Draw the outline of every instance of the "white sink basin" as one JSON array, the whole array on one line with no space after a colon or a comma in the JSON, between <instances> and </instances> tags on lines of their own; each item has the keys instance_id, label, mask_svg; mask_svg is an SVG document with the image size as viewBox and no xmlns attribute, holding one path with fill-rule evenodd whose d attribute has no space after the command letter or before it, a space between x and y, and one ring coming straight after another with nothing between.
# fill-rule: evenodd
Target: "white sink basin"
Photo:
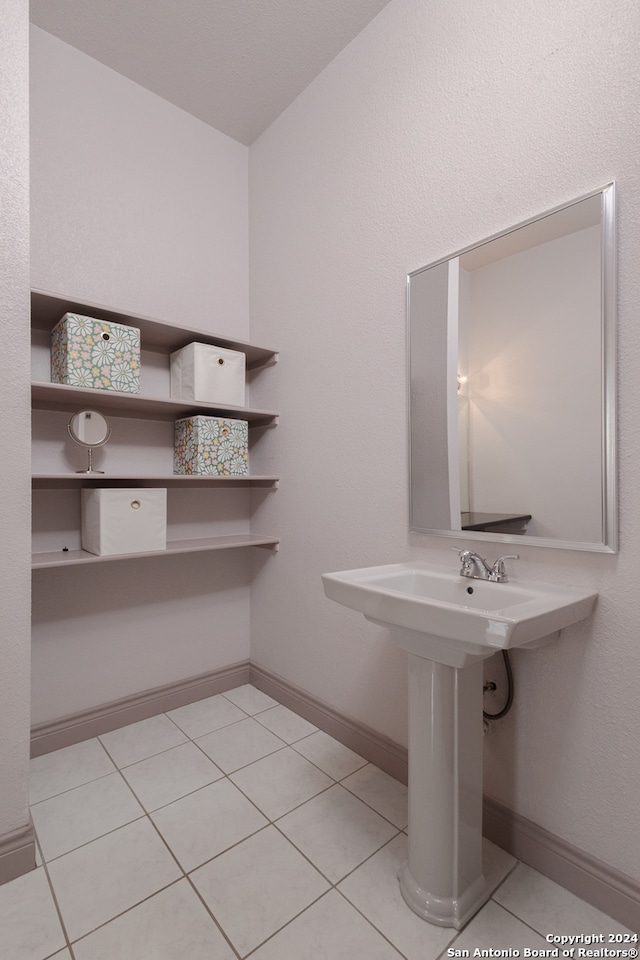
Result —
<instances>
[{"instance_id":1,"label":"white sink basin","mask_svg":"<svg viewBox=\"0 0 640 960\"><path fill-rule=\"evenodd\" d=\"M536 647L548 642L562 629L589 616L593 609L597 594L582 590L525 580L497 583L461 577L457 570L447 570L417 561L350 570L323 575L324 589L328 598L363 613L366 618L390 628L396 642L410 652L434 661L457 667L492 656L496 651L516 647Z\"/></svg>"}]
</instances>

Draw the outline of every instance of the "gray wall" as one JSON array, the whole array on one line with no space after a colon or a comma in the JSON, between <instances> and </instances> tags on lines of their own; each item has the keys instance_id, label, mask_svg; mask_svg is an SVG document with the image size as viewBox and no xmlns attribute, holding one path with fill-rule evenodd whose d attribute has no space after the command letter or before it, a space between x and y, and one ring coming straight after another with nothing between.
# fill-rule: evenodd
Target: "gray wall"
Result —
<instances>
[{"instance_id":1,"label":"gray wall","mask_svg":"<svg viewBox=\"0 0 640 960\"><path fill-rule=\"evenodd\" d=\"M25 827L28 821L29 681L30 551L28 533L30 528L29 330L28 58L28 0L2 0L0 11L0 170L0 327L2 338L0 354L0 379L3 395L3 414L0 422L2 549L0 556L0 579L2 599L2 622L0 630L0 766L0 845L7 834Z\"/></svg>"},{"instance_id":2,"label":"gray wall","mask_svg":"<svg viewBox=\"0 0 640 960\"><path fill-rule=\"evenodd\" d=\"M559 644L513 655L517 694L516 707L485 741L486 792L539 825L639 880L637 849L628 839L640 835L640 697L636 544L640 535L639 351L640 169L638 164L639 26L636 0L542 1L533 5L411 0L393 0L252 146L250 155L252 336L283 344L280 374L257 399L287 412L272 448L284 479L277 497L267 502L259 520L283 538L278 558L261 569L252 588L252 653L254 660L397 741L406 742L406 661L383 630L323 598L320 573L419 557L455 568L454 541L408 534L405 342L405 274L616 178L619 189L620 463L621 550L617 557L522 546L517 575L596 589L600 596L594 620L566 631ZM493 559L495 546L479 547Z\"/></svg>"}]
</instances>

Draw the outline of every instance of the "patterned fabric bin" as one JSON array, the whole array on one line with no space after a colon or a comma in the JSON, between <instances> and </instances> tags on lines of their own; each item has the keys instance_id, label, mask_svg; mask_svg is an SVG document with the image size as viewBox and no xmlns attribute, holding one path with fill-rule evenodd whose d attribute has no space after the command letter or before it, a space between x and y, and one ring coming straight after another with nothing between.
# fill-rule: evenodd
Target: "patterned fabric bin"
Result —
<instances>
[{"instance_id":1,"label":"patterned fabric bin","mask_svg":"<svg viewBox=\"0 0 640 960\"><path fill-rule=\"evenodd\" d=\"M138 394L140 390L140 331L134 327L75 314L67 313L52 331L51 358L51 382L76 386Z\"/></svg>"},{"instance_id":2,"label":"patterned fabric bin","mask_svg":"<svg viewBox=\"0 0 640 960\"><path fill-rule=\"evenodd\" d=\"M174 474L185 475L202 475L239 476L248 474L248 425L247 421L198 415L175 421Z\"/></svg>"}]
</instances>

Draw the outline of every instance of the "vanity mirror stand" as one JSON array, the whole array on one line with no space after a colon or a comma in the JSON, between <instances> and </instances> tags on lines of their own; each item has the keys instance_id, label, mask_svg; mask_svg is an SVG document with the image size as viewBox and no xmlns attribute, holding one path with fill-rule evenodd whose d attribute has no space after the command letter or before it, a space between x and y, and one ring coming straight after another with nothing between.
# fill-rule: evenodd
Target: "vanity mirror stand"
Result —
<instances>
[{"instance_id":1,"label":"vanity mirror stand","mask_svg":"<svg viewBox=\"0 0 640 960\"><path fill-rule=\"evenodd\" d=\"M83 470L76 470L77 474L103 474L104 471L93 468L93 448L106 445L111 435L111 428L105 417L95 410L82 410L72 416L67 426L68 434L74 442L87 449L88 461L87 468Z\"/></svg>"}]
</instances>

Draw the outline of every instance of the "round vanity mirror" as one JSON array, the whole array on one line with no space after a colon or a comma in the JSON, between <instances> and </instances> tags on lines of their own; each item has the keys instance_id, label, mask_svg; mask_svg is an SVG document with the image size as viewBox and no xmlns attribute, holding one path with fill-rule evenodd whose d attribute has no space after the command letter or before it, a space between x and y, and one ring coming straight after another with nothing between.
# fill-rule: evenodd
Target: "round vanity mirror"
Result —
<instances>
[{"instance_id":1,"label":"round vanity mirror","mask_svg":"<svg viewBox=\"0 0 640 960\"><path fill-rule=\"evenodd\" d=\"M92 452L94 447L101 446L107 443L111 435L111 428L105 417L97 411L91 410L82 410L72 416L68 424L68 431L71 438L78 444L87 448L88 452L88 465L86 470L76 471L80 473L102 473L103 471L94 470L92 464Z\"/></svg>"}]
</instances>

